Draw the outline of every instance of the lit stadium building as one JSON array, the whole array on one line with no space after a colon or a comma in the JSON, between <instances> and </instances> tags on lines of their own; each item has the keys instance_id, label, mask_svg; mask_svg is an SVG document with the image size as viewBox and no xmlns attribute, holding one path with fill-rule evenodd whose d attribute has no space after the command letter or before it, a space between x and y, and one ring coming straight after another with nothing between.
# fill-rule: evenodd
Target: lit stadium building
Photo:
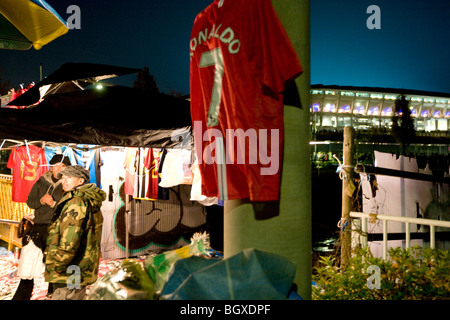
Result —
<instances>
[{"instance_id":1,"label":"lit stadium building","mask_svg":"<svg viewBox=\"0 0 450 320\"><path fill-rule=\"evenodd\" d=\"M392 118L396 99L404 95L408 101L416 132L438 133L439 136L447 135L450 127L450 94L437 93L411 90L378 88L333 86L312 85L310 99L311 128L313 132L328 131L342 131L343 127L350 126L357 130L389 130L392 125Z\"/></svg>"}]
</instances>

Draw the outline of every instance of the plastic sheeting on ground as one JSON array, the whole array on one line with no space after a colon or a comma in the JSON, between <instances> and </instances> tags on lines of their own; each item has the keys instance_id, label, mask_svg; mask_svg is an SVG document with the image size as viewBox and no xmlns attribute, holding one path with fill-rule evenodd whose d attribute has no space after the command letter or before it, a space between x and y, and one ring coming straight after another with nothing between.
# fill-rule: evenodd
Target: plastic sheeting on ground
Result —
<instances>
[{"instance_id":1,"label":"plastic sheeting on ground","mask_svg":"<svg viewBox=\"0 0 450 320\"><path fill-rule=\"evenodd\" d=\"M279 255L254 249L246 249L224 260L208 259L195 256L177 261L174 265L168 280L161 293L161 299L170 300L267 300L286 300L292 286L296 270L295 265L286 258Z\"/></svg>"},{"instance_id":2,"label":"plastic sheeting on ground","mask_svg":"<svg viewBox=\"0 0 450 320\"><path fill-rule=\"evenodd\" d=\"M190 244L175 250L165 252L155 256L150 257L145 260L145 268L150 278L154 282L156 294L159 294L167 281L171 269L175 262L192 256L207 255L207 251L210 249L209 234L205 233L196 233L192 236Z\"/></svg>"},{"instance_id":3,"label":"plastic sheeting on ground","mask_svg":"<svg viewBox=\"0 0 450 320\"><path fill-rule=\"evenodd\" d=\"M0 247L0 300L11 300L19 284L20 280L17 276L17 263L14 259L13 253L7 250L3 247ZM47 293L48 283L46 283L43 277L34 280L34 286L31 300L48 300ZM110 271L116 269L121 262L119 259L115 260L111 259L109 260L100 260L98 277L100 278ZM88 286L88 293L91 286Z\"/></svg>"},{"instance_id":4,"label":"plastic sheeting on ground","mask_svg":"<svg viewBox=\"0 0 450 320\"><path fill-rule=\"evenodd\" d=\"M91 288L88 298L90 300L151 300L155 298L154 284L145 271L143 267L143 262L135 259L125 259L116 269L112 270L99 279Z\"/></svg>"}]
</instances>

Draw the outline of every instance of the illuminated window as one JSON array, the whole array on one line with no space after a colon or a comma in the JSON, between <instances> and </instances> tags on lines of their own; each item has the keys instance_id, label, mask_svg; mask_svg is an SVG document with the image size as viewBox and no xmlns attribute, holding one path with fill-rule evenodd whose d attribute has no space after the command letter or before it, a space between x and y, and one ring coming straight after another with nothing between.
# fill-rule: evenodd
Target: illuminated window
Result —
<instances>
[{"instance_id":1,"label":"illuminated window","mask_svg":"<svg viewBox=\"0 0 450 320\"><path fill-rule=\"evenodd\" d=\"M378 107L373 107L369 109L368 114L369 115L379 115L379 111Z\"/></svg>"},{"instance_id":2,"label":"illuminated window","mask_svg":"<svg viewBox=\"0 0 450 320\"><path fill-rule=\"evenodd\" d=\"M364 114L364 106L358 106L355 110L354 108L354 113L357 114Z\"/></svg>"},{"instance_id":3,"label":"illuminated window","mask_svg":"<svg viewBox=\"0 0 450 320\"><path fill-rule=\"evenodd\" d=\"M323 111L326 112L335 112L336 110L335 104L329 103L327 104L326 104Z\"/></svg>"},{"instance_id":4,"label":"illuminated window","mask_svg":"<svg viewBox=\"0 0 450 320\"><path fill-rule=\"evenodd\" d=\"M349 106L348 104L343 106L339 109L339 113L350 113L350 105Z\"/></svg>"},{"instance_id":5,"label":"illuminated window","mask_svg":"<svg viewBox=\"0 0 450 320\"><path fill-rule=\"evenodd\" d=\"M388 108L383 109L382 114L384 116L388 116L392 115L392 108L388 107Z\"/></svg>"}]
</instances>

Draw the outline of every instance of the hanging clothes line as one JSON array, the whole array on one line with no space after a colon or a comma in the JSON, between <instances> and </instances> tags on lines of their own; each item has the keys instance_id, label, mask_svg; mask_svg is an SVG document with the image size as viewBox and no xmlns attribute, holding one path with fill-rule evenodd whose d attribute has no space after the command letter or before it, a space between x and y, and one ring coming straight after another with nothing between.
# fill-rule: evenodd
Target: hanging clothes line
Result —
<instances>
[{"instance_id":1,"label":"hanging clothes line","mask_svg":"<svg viewBox=\"0 0 450 320\"><path fill-rule=\"evenodd\" d=\"M23 141L11 139L3 139L0 145L0 150L11 150L17 147L29 145L40 145L43 149L46 145L53 148L64 147L70 147L77 150L88 151L98 149L104 147L100 145L83 145L71 143L61 143L45 141L40 140L32 141L23 140ZM11 143L7 146L3 147L7 142ZM124 148L122 147L116 147L119 148Z\"/></svg>"}]
</instances>

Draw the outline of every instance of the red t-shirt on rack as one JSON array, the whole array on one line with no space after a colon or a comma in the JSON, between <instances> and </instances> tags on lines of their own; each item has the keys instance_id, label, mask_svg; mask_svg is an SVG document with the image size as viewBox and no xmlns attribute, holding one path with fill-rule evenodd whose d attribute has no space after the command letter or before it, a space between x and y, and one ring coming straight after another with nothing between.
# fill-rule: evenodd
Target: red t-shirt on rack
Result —
<instances>
[{"instance_id":1,"label":"red t-shirt on rack","mask_svg":"<svg viewBox=\"0 0 450 320\"><path fill-rule=\"evenodd\" d=\"M249 198L253 201L270 201L279 200L284 129L283 116L283 93L286 83L301 74L302 68L295 51L272 5L271 0L217 0L196 16L192 29L190 43L190 85L191 113L197 156L202 179L202 194L208 197L218 197L223 200Z\"/></svg>"},{"instance_id":2,"label":"red t-shirt on rack","mask_svg":"<svg viewBox=\"0 0 450 320\"><path fill-rule=\"evenodd\" d=\"M12 169L13 180L12 183L12 201L17 202L26 202L30 191L35 182L40 178L42 174L49 170L45 156L45 151L41 148L31 145L27 146L23 146L13 149L8 160L7 167Z\"/></svg>"},{"instance_id":3,"label":"red t-shirt on rack","mask_svg":"<svg viewBox=\"0 0 450 320\"><path fill-rule=\"evenodd\" d=\"M147 192L146 197L150 199L158 199L158 192L159 172L159 168L161 153L161 149L157 148L149 148L146 155L144 165L149 170L148 183L148 188Z\"/></svg>"}]
</instances>

